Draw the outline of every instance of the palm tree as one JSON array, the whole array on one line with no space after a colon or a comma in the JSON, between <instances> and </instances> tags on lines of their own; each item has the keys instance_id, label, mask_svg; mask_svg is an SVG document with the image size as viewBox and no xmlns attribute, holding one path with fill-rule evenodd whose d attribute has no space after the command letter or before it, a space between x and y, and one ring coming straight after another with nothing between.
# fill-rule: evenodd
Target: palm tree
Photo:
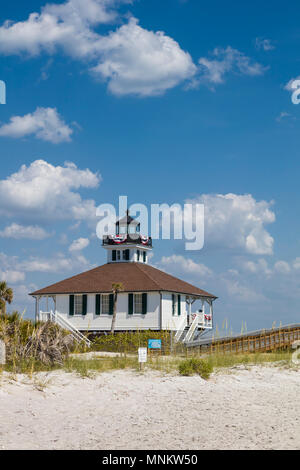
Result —
<instances>
[{"instance_id":1,"label":"palm tree","mask_svg":"<svg viewBox=\"0 0 300 470\"><path fill-rule=\"evenodd\" d=\"M4 281L1 281L0 284L0 312L4 314L5 316L6 312L6 303L7 301L10 305L13 300L13 290L6 285L8 284Z\"/></svg>"},{"instance_id":2,"label":"palm tree","mask_svg":"<svg viewBox=\"0 0 300 470\"><path fill-rule=\"evenodd\" d=\"M112 284L113 300L113 314L111 328L111 334L113 335L114 333L116 320L117 308L117 303L118 293L124 290L123 284L121 283L114 283Z\"/></svg>"}]
</instances>

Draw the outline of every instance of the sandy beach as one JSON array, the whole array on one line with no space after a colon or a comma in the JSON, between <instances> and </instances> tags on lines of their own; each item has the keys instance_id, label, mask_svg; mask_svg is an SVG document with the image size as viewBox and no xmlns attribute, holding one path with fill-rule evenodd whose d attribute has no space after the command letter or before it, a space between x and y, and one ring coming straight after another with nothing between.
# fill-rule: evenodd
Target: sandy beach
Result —
<instances>
[{"instance_id":1,"label":"sandy beach","mask_svg":"<svg viewBox=\"0 0 300 470\"><path fill-rule=\"evenodd\" d=\"M20 375L14 380L7 372L0 375L0 449L167 449L300 449L300 371L269 366L248 368L240 367L214 374L206 382L198 376L188 377L167 375L149 370L142 374L132 371L114 371L97 375L93 378L84 378L61 371L37 374L33 379Z\"/></svg>"}]
</instances>

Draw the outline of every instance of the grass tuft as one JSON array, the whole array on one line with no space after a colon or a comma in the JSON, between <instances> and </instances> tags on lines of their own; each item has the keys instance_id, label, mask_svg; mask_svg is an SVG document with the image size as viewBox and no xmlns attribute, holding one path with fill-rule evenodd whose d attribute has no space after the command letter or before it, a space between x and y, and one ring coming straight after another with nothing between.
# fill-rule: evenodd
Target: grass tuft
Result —
<instances>
[{"instance_id":1,"label":"grass tuft","mask_svg":"<svg viewBox=\"0 0 300 470\"><path fill-rule=\"evenodd\" d=\"M183 360L179 363L179 367L178 368L180 374L185 376L189 376L197 374L201 376L202 378L207 380L210 376L210 375L213 371L213 367L211 364L204 360L199 358L191 358Z\"/></svg>"}]
</instances>

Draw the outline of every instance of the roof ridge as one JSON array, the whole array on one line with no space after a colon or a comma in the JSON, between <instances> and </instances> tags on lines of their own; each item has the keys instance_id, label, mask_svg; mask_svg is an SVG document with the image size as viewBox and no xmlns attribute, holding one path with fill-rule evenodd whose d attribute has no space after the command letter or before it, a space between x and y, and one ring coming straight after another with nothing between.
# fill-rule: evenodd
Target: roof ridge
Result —
<instances>
[{"instance_id":1,"label":"roof ridge","mask_svg":"<svg viewBox=\"0 0 300 470\"><path fill-rule=\"evenodd\" d=\"M138 263L136 263L136 265L138 268L139 269L152 281L159 289L157 290L162 290L159 287L159 285L157 281L153 279L153 277L147 273L147 272L142 269L140 269L141 267L141 266L145 267L144 266L152 267L151 265L141 265Z\"/></svg>"}]
</instances>

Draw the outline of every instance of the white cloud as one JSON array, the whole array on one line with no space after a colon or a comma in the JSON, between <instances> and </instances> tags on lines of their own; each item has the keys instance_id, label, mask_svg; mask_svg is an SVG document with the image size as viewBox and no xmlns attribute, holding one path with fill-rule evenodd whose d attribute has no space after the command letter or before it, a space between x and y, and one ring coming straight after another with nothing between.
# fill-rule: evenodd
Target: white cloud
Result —
<instances>
[{"instance_id":1,"label":"white cloud","mask_svg":"<svg viewBox=\"0 0 300 470\"><path fill-rule=\"evenodd\" d=\"M212 271L208 267L201 263L195 263L192 259L186 258L180 255L174 255L167 257L163 256L159 264L165 268L169 269L173 272L180 272L188 274L192 274L203 277L208 277L212 276Z\"/></svg>"},{"instance_id":2,"label":"white cloud","mask_svg":"<svg viewBox=\"0 0 300 470\"><path fill-rule=\"evenodd\" d=\"M86 269L90 268L91 266L90 262L82 255L79 255L75 257L69 258L62 254L59 253L51 258L44 258L32 257L24 261L20 262L19 266L28 272L35 272L54 273L67 272Z\"/></svg>"},{"instance_id":3,"label":"white cloud","mask_svg":"<svg viewBox=\"0 0 300 470\"><path fill-rule=\"evenodd\" d=\"M247 303L259 303L267 300L265 296L257 290L254 289L245 284L245 283L235 279L225 279L224 277L223 281L226 287L227 291L230 296L233 296L236 300Z\"/></svg>"},{"instance_id":4,"label":"white cloud","mask_svg":"<svg viewBox=\"0 0 300 470\"><path fill-rule=\"evenodd\" d=\"M300 257L298 257L293 261L293 265L294 269L299 270L300 268Z\"/></svg>"},{"instance_id":5,"label":"white cloud","mask_svg":"<svg viewBox=\"0 0 300 470\"><path fill-rule=\"evenodd\" d=\"M23 239L41 240L46 238L50 235L42 228L38 226L23 226L16 223L12 223L12 224L4 228L4 230L0 231L0 237L4 238Z\"/></svg>"},{"instance_id":6,"label":"white cloud","mask_svg":"<svg viewBox=\"0 0 300 470\"><path fill-rule=\"evenodd\" d=\"M73 131L62 119L55 108L37 108L33 113L22 116L13 116L8 124L5 124L0 127L0 136L15 138L19 138L25 136L34 135L36 138L56 144L63 142L70 142Z\"/></svg>"},{"instance_id":7,"label":"white cloud","mask_svg":"<svg viewBox=\"0 0 300 470\"><path fill-rule=\"evenodd\" d=\"M65 163L64 166L55 166L42 160L36 160L28 166L22 165L18 172L11 175L4 180L0 180L0 215L22 219L29 221L36 221L48 223L57 220L95 220L96 209L94 200L86 200L82 199L79 193L75 191L81 188L97 188L101 179L100 175L89 170L80 170L72 163Z\"/></svg>"},{"instance_id":8,"label":"white cloud","mask_svg":"<svg viewBox=\"0 0 300 470\"><path fill-rule=\"evenodd\" d=\"M262 49L265 51L269 51L275 49L275 47L272 43L270 39L262 39L264 38L257 37L255 40L255 45L257 49Z\"/></svg>"},{"instance_id":9,"label":"white cloud","mask_svg":"<svg viewBox=\"0 0 300 470\"><path fill-rule=\"evenodd\" d=\"M282 274L287 274L291 272L291 268L288 262L281 260L277 262L276 262L274 266L274 270Z\"/></svg>"},{"instance_id":10,"label":"white cloud","mask_svg":"<svg viewBox=\"0 0 300 470\"><path fill-rule=\"evenodd\" d=\"M58 48L62 48L64 52L73 57L82 58L93 55L97 49L97 42L101 37L93 31L92 27L115 20L116 14L109 6L115 6L116 2L107 0L68 0L67 2L59 4L48 4L41 9L41 13L31 13L26 21L18 22L6 21L0 29L0 52L4 55L26 53L30 55L38 55L44 51L51 54L55 52Z\"/></svg>"},{"instance_id":11,"label":"white cloud","mask_svg":"<svg viewBox=\"0 0 300 470\"><path fill-rule=\"evenodd\" d=\"M232 47L214 49L212 57L200 57L198 68L194 63L189 53L184 51L175 40L162 31L150 31L139 25L137 19L125 13L121 18L117 11L120 4L132 4L133 0L70 0L64 3L57 3L48 4L42 8L40 13L31 13L27 20L18 22L6 21L0 28L0 53L5 55L14 54L26 54L33 57L45 53L52 55L60 51L73 58L81 61L88 66L93 75L108 83L108 90L117 95L133 94L140 96L148 96L159 95L181 83L186 82L186 88L197 86L200 82L223 83L225 74L231 72L252 76L264 74L266 68ZM261 47L267 49L272 47L268 39L260 41ZM116 25L121 19L125 23L121 26L107 28L108 23ZM98 28L105 24L102 35Z\"/></svg>"},{"instance_id":12,"label":"white cloud","mask_svg":"<svg viewBox=\"0 0 300 470\"><path fill-rule=\"evenodd\" d=\"M241 52L228 46L226 49L219 48L215 48L212 54L212 58L207 58L203 57L199 59L199 73L200 71L199 80L205 80L215 85L223 83L225 79L225 75L231 72L240 73L238 74L253 76L262 75L267 69L267 68L258 63L253 61Z\"/></svg>"},{"instance_id":13,"label":"white cloud","mask_svg":"<svg viewBox=\"0 0 300 470\"><path fill-rule=\"evenodd\" d=\"M85 62L95 62L90 67L94 74L108 81L109 90L117 95L132 94L147 96L160 94L194 75L196 68L189 54L183 51L177 42L162 32L151 32L137 25L137 20L133 18L129 19L128 23L105 35L100 35L94 29L103 23L116 22L117 15L115 8L120 3L132 3L128 0L111 1L107 0L85 0L84 6L82 0L69 0L61 4L49 4L42 8L41 13L32 13L26 21L14 23L6 21L0 29L0 53L7 55L26 53L32 56L40 55L43 51L51 55L61 49L67 55Z\"/></svg>"},{"instance_id":14,"label":"white cloud","mask_svg":"<svg viewBox=\"0 0 300 470\"><path fill-rule=\"evenodd\" d=\"M10 270L10 269L3 271L0 268L0 281L5 281L9 283L16 283L23 282L25 279L25 273L20 271L14 270Z\"/></svg>"},{"instance_id":15,"label":"white cloud","mask_svg":"<svg viewBox=\"0 0 300 470\"><path fill-rule=\"evenodd\" d=\"M92 68L93 73L99 74L103 78L108 80L108 87L111 92L118 95L131 94L136 94L143 96L158 95L170 88L174 87L184 80L192 78L196 71L196 67L193 62L190 55L182 50L177 42L162 32L149 31L139 26L136 18L131 18L128 24L124 25L104 38L101 45L102 55L100 62L97 66Z\"/></svg>"},{"instance_id":16,"label":"white cloud","mask_svg":"<svg viewBox=\"0 0 300 470\"><path fill-rule=\"evenodd\" d=\"M256 262L252 261L247 261L243 263L243 268L247 271L253 274L257 274L261 273L267 276L267 277L271 275L272 271L269 267L267 261L264 259L260 259Z\"/></svg>"},{"instance_id":17,"label":"white cloud","mask_svg":"<svg viewBox=\"0 0 300 470\"><path fill-rule=\"evenodd\" d=\"M11 265L15 268L14 272L36 272L51 273L72 272L90 268L91 264L83 255L79 254L71 256L67 256L62 253L56 253L46 258L43 258L35 256L20 260L19 256L9 256L3 253L0 253L0 260L1 266L5 271L2 272L11 273Z\"/></svg>"},{"instance_id":18,"label":"white cloud","mask_svg":"<svg viewBox=\"0 0 300 470\"><path fill-rule=\"evenodd\" d=\"M204 219L205 234L204 247L211 245L226 249L245 251L249 253L260 255L272 254L273 250L274 239L266 229L266 225L273 223L275 220L275 215L271 208L272 202L263 201L256 201L251 194L241 195L233 194L229 193L224 195L220 194L204 194L195 199L187 200L186 203L197 204L204 204L205 220Z\"/></svg>"},{"instance_id":19,"label":"white cloud","mask_svg":"<svg viewBox=\"0 0 300 470\"><path fill-rule=\"evenodd\" d=\"M72 252L80 251L87 247L90 244L89 239L85 238L80 238L78 239L73 241L69 248L69 251Z\"/></svg>"}]
</instances>

